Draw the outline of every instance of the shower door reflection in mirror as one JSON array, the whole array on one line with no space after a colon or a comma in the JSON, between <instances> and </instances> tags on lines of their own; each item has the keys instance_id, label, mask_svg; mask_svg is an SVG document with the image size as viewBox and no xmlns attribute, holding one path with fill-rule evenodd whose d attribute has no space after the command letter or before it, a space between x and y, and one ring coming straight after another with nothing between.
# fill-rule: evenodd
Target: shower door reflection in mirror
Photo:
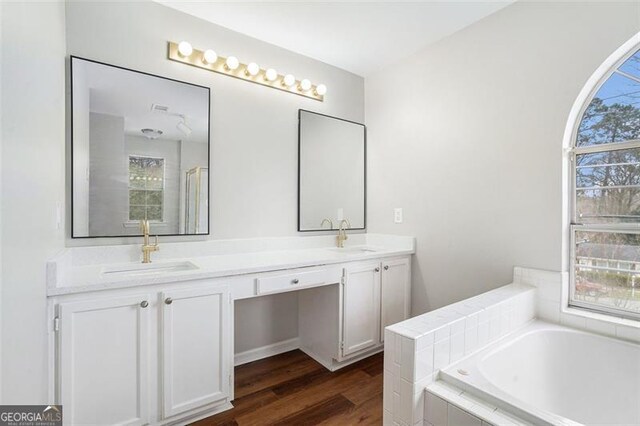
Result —
<instances>
[{"instance_id":1,"label":"shower door reflection in mirror","mask_svg":"<svg viewBox=\"0 0 640 426\"><path fill-rule=\"evenodd\" d=\"M75 57L71 57L72 167L72 238L107 237L140 235L139 222L144 219L149 220L152 234L163 235L209 234L209 120L210 94L208 88Z\"/></svg>"}]
</instances>

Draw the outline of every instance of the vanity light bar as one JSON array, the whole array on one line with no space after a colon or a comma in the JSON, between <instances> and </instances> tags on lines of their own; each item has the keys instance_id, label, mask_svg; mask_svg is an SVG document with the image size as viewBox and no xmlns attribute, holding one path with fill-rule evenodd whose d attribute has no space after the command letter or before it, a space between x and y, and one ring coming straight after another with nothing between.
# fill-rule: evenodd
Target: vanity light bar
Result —
<instances>
[{"instance_id":1,"label":"vanity light bar","mask_svg":"<svg viewBox=\"0 0 640 426\"><path fill-rule=\"evenodd\" d=\"M183 41L179 43L168 42L168 59L207 70L276 89L320 101L324 100L327 89L324 84L313 85L308 79L296 80L292 74L280 75L273 68L263 69L253 62L247 64L241 63L235 56L222 57L217 55L213 50L209 49L203 51L193 48L190 43Z\"/></svg>"}]
</instances>

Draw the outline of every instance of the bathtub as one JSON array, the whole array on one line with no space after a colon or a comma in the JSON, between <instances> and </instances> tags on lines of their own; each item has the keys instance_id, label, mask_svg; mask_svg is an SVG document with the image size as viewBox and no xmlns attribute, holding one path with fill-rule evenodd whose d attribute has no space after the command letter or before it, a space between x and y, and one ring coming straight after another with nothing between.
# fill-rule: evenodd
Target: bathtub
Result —
<instances>
[{"instance_id":1,"label":"bathtub","mask_svg":"<svg viewBox=\"0 0 640 426\"><path fill-rule=\"evenodd\" d=\"M523 328L480 351L448 367L439 373L441 379L489 403L507 410L534 424L571 425L640 425L640 345L630 343L540 321L534 321Z\"/></svg>"}]
</instances>

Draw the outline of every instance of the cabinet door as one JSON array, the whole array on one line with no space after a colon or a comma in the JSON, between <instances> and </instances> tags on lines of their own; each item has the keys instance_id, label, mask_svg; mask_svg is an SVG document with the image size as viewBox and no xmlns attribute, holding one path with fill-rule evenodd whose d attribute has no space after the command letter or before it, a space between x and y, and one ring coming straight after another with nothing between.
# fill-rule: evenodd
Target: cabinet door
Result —
<instances>
[{"instance_id":1,"label":"cabinet door","mask_svg":"<svg viewBox=\"0 0 640 426\"><path fill-rule=\"evenodd\" d=\"M163 413L165 418L218 401L222 402L229 397L231 352L230 343L230 292L227 286L220 287L169 291L162 293L162 342L163 382Z\"/></svg>"},{"instance_id":2,"label":"cabinet door","mask_svg":"<svg viewBox=\"0 0 640 426\"><path fill-rule=\"evenodd\" d=\"M139 425L148 423L148 385L147 380L149 360L149 295L143 295L65 303L59 305L60 330L59 335L59 366L60 402L64 407L65 423L90 425Z\"/></svg>"},{"instance_id":3,"label":"cabinet door","mask_svg":"<svg viewBox=\"0 0 640 426\"><path fill-rule=\"evenodd\" d=\"M410 285L410 260L406 258L383 262L381 285L381 320L380 341L384 341L384 328L388 326L407 319L409 315Z\"/></svg>"},{"instance_id":4,"label":"cabinet door","mask_svg":"<svg viewBox=\"0 0 640 426\"><path fill-rule=\"evenodd\" d=\"M343 289L343 324L342 347L342 356L346 356L373 346L379 343L380 307L380 265L377 261L350 265L345 268L345 273Z\"/></svg>"}]
</instances>

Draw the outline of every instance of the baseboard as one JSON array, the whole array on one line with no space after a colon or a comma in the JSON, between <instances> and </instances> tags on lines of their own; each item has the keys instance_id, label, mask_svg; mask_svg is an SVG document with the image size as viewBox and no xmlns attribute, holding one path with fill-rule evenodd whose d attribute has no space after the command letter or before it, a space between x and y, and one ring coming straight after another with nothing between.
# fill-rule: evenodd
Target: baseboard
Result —
<instances>
[{"instance_id":1,"label":"baseboard","mask_svg":"<svg viewBox=\"0 0 640 426\"><path fill-rule=\"evenodd\" d=\"M299 337L294 338L257 348L235 354L234 359L234 365L237 366L286 352L297 349L299 348L300 344Z\"/></svg>"}]
</instances>

